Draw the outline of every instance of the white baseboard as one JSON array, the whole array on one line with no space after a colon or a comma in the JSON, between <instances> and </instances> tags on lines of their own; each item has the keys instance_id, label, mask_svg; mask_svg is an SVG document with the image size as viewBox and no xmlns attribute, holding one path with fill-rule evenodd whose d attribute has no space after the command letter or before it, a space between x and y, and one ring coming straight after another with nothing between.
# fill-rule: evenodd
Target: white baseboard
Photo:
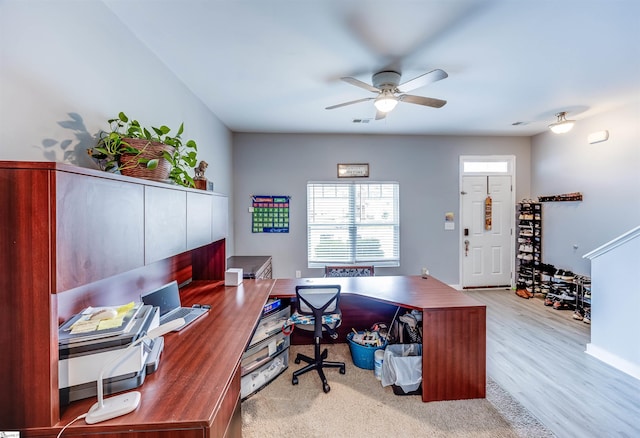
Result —
<instances>
[{"instance_id":1,"label":"white baseboard","mask_svg":"<svg viewBox=\"0 0 640 438\"><path fill-rule=\"evenodd\" d=\"M631 376L639 380L640 380L640 364L635 364L590 343L586 347L586 353Z\"/></svg>"}]
</instances>

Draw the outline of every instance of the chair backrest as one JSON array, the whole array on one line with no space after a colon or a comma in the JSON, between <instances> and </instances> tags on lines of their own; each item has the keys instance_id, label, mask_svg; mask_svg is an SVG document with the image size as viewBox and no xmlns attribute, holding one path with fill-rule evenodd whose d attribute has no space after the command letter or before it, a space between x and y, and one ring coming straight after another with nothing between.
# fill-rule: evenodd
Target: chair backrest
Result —
<instances>
[{"instance_id":1,"label":"chair backrest","mask_svg":"<svg viewBox=\"0 0 640 438\"><path fill-rule=\"evenodd\" d=\"M374 276L374 266L325 266L325 277L355 277Z\"/></svg>"},{"instance_id":2,"label":"chair backrest","mask_svg":"<svg viewBox=\"0 0 640 438\"><path fill-rule=\"evenodd\" d=\"M298 313L302 314L313 315L317 317L325 314L336 313L338 309L341 285L301 285L296 287L297 304L296 304Z\"/></svg>"}]
</instances>

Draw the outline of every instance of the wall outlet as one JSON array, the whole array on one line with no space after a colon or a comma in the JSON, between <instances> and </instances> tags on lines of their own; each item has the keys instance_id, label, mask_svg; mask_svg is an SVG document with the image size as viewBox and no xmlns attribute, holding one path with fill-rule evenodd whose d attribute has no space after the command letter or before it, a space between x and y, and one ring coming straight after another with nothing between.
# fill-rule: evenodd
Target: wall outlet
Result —
<instances>
[{"instance_id":1,"label":"wall outlet","mask_svg":"<svg viewBox=\"0 0 640 438\"><path fill-rule=\"evenodd\" d=\"M295 273L296 278L301 278L301 272L300 270L296 270Z\"/></svg>"}]
</instances>

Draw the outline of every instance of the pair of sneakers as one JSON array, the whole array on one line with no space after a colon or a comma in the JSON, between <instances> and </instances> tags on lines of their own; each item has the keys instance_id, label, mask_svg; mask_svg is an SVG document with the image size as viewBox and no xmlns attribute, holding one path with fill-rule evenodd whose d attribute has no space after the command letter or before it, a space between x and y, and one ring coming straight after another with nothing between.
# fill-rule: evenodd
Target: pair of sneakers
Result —
<instances>
[{"instance_id":1,"label":"pair of sneakers","mask_svg":"<svg viewBox=\"0 0 640 438\"><path fill-rule=\"evenodd\" d=\"M522 298L528 299L533 297L533 293L532 293L525 288L517 288L515 294L518 296Z\"/></svg>"}]
</instances>

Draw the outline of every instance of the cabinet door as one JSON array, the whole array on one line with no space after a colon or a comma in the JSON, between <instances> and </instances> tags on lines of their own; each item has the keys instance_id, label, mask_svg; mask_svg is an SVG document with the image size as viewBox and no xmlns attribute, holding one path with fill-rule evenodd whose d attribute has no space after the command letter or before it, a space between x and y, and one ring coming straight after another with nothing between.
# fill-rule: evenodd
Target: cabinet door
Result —
<instances>
[{"instance_id":1,"label":"cabinet door","mask_svg":"<svg viewBox=\"0 0 640 438\"><path fill-rule=\"evenodd\" d=\"M212 241L216 241L227 237L228 229L228 198L223 195L214 194L212 198Z\"/></svg>"},{"instance_id":2,"label":"cabinet door","mask_svg":"<svg viewBox=\"0 0 640 438\"><path fill-rule=\"evenodd\" d=\"M212 241L212 196L208 194L203 194L188 192L187 195L187 249L193 249L207 244Z\"/></svg>"},{"instance_id":3,"label":"cabinet door","mask_svg":"<svg viewBox=\"0 0 640 438\"><path fill-rule=\"evenodd\" d=\"M63 172L56 172L56 290L60 292L118 274L144 265L144 249L143 186L111 180Z\"/></svg>"},{"instance_id":4,"label":"cabinet door","mask_svg":"<svg viewBox=\"0 0 640 438\"><path fill-rule=\"evenodd\" d=\"M186 251L186 191L146 186L144 205L145 213L144 217L145 227L144 232L145 250L145 263L148 264Z\"/></svg>"}]
</instances>

